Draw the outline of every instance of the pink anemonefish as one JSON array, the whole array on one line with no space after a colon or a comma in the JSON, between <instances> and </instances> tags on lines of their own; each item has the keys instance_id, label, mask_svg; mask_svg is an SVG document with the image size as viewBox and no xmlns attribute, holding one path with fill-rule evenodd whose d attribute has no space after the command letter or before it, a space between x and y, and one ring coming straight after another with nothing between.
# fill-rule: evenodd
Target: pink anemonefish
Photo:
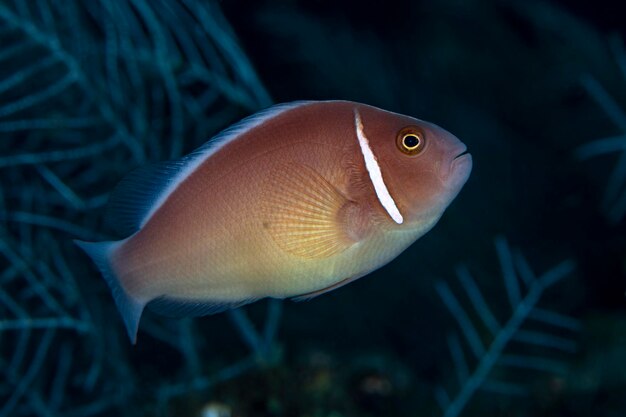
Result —
<instances>
[{"instance_id":1,"label":"pink anemonefish","mask_svg":"<svg viewBox=\"0 0 626 417\"><path fill-rule=\"evenodd\" d=\"M473 161L460 139L434 124L359 103L343 101L308 102L281 104L244 119L182 159L134 171L120 183L110 199L115 223L123 227L129 236L123 240L97 243L76 242L97 264L112 291L131 340L135 342L140 317L146 304L165 314L200 316L220 312L266 297L308 299L348 283L388 263L434 226L469 177Z\"/></svg>"}]
</instances>

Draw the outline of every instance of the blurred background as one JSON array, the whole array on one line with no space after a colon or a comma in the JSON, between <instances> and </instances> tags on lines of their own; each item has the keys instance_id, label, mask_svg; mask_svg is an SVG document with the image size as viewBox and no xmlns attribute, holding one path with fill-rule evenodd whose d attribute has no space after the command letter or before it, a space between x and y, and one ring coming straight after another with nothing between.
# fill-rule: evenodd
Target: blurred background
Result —
<instances>
[{"instance_id":1,"label":"blurred background","mask_svg":"<svg viewBox=\"0 0 626 417\"><path fill-rule=\"evenodd\" d=\"M626 410L626 27L620 2L467 0L403 1L367 5L358 1L128 0L0 0L0 416L291 416L324 417L375 416L624 416ZM466 142L475 162L471 178L436 227L391 264L344 288L305 303L263 301L232 313L193 319L169 319L149 312L142 318L137 345L130 344L110 293L96 268L71 241L119 238L104 220L108 194L125 174L141 164L181 157L238 119L273 104L304 99L344 99L358 101L435 122Z\"/></svg>"}]
</instances>

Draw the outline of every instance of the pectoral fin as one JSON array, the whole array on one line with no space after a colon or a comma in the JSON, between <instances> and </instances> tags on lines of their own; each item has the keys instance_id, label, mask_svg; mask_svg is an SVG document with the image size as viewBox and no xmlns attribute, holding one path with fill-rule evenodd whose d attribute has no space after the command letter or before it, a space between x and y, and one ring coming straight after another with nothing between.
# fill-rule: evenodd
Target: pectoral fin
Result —
<instances>
[{"instance_id":1,"label":"pectoral fin","mask_svg":"<svg viewBox=\"0 0 626 417\"><path fill-rule=\"evenodd\" d=\"M264 193L263 216L263 226L281 249L293 255L305 258L326 258L340 253L356 243L354 236L346 227L346 218L351 206L356 204L349 200L334 186L312 168L301 164L282 164L272 171Z\"/></svg>"}]
</instances>

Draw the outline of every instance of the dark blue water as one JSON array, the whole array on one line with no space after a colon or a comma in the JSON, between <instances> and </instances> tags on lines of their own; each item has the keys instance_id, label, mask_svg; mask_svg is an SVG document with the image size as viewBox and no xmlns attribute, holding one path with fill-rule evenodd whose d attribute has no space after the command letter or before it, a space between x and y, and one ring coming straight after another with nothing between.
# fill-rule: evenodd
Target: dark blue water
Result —
<instances>
[{"instance_id":1,"label":"dark blue water","mask_svg":"<svg viewBox=\"0 0 626 417\"><path fill-rule=\"evenodd\" d=\"M352 2L154 0L1 1L0 6L0 416L306 416L315 417L388 416L623 416L626 412L626 117L626 28L618 1L418 1L371 5ZM106 201L115 184L136 166L183 156L235 121L275 103L304 99L345 99L363 102L437 123L466 142L474 160L473 175L436 227L391 264L344 288L305 303L261 301L235 313L191 319L170 319L148 312L142 320L137 345L130 345L111 295L95 267L71 241L119 238L105 221Z\"/></svg>"}]
</instances>

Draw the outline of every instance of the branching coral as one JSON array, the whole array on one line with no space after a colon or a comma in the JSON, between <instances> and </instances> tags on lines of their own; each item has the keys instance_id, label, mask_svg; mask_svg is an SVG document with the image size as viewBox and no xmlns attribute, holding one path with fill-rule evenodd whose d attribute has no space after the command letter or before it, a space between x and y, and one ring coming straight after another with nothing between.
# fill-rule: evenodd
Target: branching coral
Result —
<instances>
[{"instance_id":1,"label":"branching coral","mask_svg":"<svg viewBox=\"0 0 626 417\"><path fill-rule=\"evenodd\" d=\"M520 368L562 374L565 370L564 364L548 351L573 352L576 346L572 338L554 335L554 331L576 332L579 326L576 320L556 312L538 307L539 302L545 291L570 274L574 268L574 261L566 260L537 277L521 253L511 251L504 238L498 238L495 243L502 271L504 284L511 311L504 321L498 320L486 301L474 279L467 268L461 266L457 271L458 279L466 294L474 313L469 313L445 282L439 282L436 288L444 303L454 317L465 340L465 345L455 332L449 336L448 343L458 381L458 388L452 396L445 388L439 386L436 395L445 417L458 417L479 390L508 395L524 395L524 386L514 382L496 380L493 376L495 368ZM522 344L539 347L545 352L537 356L524 353L509 353L511 345Z\"/></svg>"},{"instance_id":2,"label":"branching coral","mask_svg":"<svg viewBox=\"0 0 626 417\"><path fill-rule=\"evenodd\" d=\"M610 174L603 197L602 206L609 220L614 223L620 222L626 215L626 113L608 91L591 75L587 74L582 77L581 81L588 93L612 122L622 133L615 136L595 140L577 149L577 156L582 159L586 159L604 154L615 153L619 154L617 161ZM614 35L610 41L611 49L624 81L626 82L626 53L622 39Z\"/></svg>"},{"instance_id":3,"label":"branching coral","mask_svg":"<svg viewBox=\"0 0 626 417\"><path fill-rule=\"evenodd\" d=\"M177 157L200 144L237 117L269 105L271 101L215 2L184 0L57 1L47 0L28 2L17 0L0 2L0 276L0 416L37 415L89 416L101 414L127 400L138 388L118 338L119 326L105 326L112 303L95 272L71 243L70 238L94 239L110 237L101 220L101 209L108 199L108 192L123 175L141 163ZM183 390L210 386L210 382L241 372L268 354L280 316L280 306L272 303L264 336L257 332L243 312L234 313L235 324L254 353L251 359L208 377L198 365L197 337L189 320L175 326L150 322L144 331L170 344L184 359L189 384L171 383L179 388L161 396L161 389L154 395L165 402Z\"/></svg>"}]
</instances>

